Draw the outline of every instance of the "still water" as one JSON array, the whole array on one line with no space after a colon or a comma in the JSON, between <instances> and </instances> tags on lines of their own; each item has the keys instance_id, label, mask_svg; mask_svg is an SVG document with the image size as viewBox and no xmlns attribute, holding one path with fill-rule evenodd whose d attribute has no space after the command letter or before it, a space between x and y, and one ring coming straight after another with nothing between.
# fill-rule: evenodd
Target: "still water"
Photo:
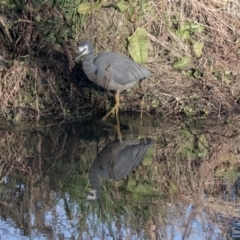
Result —
<instances>
[{"instance_id":1,"label":"still water","mask_svg":"<svg viewBox=\"0 0 240 240\"><path fill-rule=\"evenodd\" d=\"M120 126L114 126L108 122L104 123L97 121L62 123L27 123L21 126L9 126L5 129L1 128L0 145L1 156L0 163L0 239L129 239L217 239L237 239L239 230L239 168L240 142L239 127L231 122L224 123L215 119L181 120L177 119L173 120L138 116L121 116Z\"/></svg>"}]
</instances>

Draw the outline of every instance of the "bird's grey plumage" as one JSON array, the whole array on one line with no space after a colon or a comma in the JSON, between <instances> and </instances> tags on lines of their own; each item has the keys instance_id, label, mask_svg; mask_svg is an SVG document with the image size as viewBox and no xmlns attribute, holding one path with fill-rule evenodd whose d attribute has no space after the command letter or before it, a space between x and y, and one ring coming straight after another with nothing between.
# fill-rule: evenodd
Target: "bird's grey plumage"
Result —
<instances>
[{"instance_id":1,"label":"bird's grey plumage","mask_svg":"<svg viewBox=\"0 0 240 240\"><path fill-rule=\"evenodd\" d=\"M91 184L94 191L95 196L88 196L87 199L90 200L96 200L100 198L101 192L101 188L100 175L107 179L119 180L123 178L128 174L132 172L135 167L141 162L146 151L150 148L154 141L150 138L144 139L137 139L125 141L115 141L108 144L103 149L98 155L94 161L91 167L89 174L89 179Z\"/></svg>"},{"instance_id":2,"label":"bird's grey plumage","mask_svg":"<svg viewBox=\"0 0 240 240\"><path fill-rule=\"evenodd\" d=\"M79 55L75 58L75 62L79 57L83 56L82 67L83 65L83 70L89 79L90 80L104 88L118 92L125 90L131 87L138 81L150 77L150 72L145 68L139 64L124 56L120 54L112 52L104 52L99 55L94 59L94 50L92 44L88 41L83 41L79 46Z\"/></svg>"}]
</instances>

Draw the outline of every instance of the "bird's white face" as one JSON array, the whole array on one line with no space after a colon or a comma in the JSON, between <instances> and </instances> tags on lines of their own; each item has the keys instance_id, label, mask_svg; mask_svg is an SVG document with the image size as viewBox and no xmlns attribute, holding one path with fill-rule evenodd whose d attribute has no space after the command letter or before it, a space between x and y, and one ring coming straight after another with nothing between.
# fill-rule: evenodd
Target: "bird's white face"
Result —
<instances>
[{"instance_id":1,"label":"bird's white face","mask_svg":"<svg viewBox=\"0 0 240 240\"><path fill-rule=\"evenodd\" d=\"M81 46L81 44L78 48L79 54L80 52L82 56L87 54L91 51L89 51L89 47L90 46L86 45Z\"/></svg>"},{"instance_id":2,"label":"bird's white face","mask_svg":"<svg viewBox=\"0 0 240 240\"><path fill-rule=\"evenodd\" d=\"M83 42L79 45L77 54L74 60L76 62L77 62L83 57L93 51L92 46L89 42L85 41Z\"/></svg>"}]
</instances>

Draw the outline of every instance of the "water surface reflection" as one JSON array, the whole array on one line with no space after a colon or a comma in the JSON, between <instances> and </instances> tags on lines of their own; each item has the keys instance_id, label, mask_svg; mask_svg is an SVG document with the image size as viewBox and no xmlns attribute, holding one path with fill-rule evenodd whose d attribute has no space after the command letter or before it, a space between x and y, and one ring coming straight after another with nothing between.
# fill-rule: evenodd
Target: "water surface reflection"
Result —
<instances>
[{"instance_id":1,"label":"water surface reflection","mask_svg":"<svg viewBox=\"0 0 240 240\"><path fill-rule=\"evenodd\" d=\"M130 173L140 164L143 159L145 153L151 146L153 142L151 138L139 138L141 139L123 140L116 140L109 143L104 147L102 151L98 154L91 167L89 174L89 178L92 188L93 188L87 198L89 200L99 200L101 192L101 188L100 175L105 178L108 179L120 180Z\"/></svg>"},{"instance_id":2,"label":"water surface reflection","mask_svg":"<svg viewBox=\"0 0 240 240\"><path fill-rule=\"evenodd\" d=\"M237 234L236 230L239 217L239 188L238 184L239 132L236 124L224 124L215 120L182 121L165 119L155 119L146 117L141 120L139 116L121 116L121 124L122 142L116 141L116 132L114 127L98 122L82 123L44 124L37 128L34 124L1 130L0 143L1 156L0 165L1 184L0 207L0 231L1 239L117 239L226 239L232 234ZM123 161L123 167L115 161L114 154L121 154L122 149L126 149L128 161ZM86 199L86 194L91 188L96 189L98 201L90 202ZM104 175L106 179L101 177L102 187L95 176ZM234 217L235 227L230 228L230 222Z\"/></svg>"}]
</instances>

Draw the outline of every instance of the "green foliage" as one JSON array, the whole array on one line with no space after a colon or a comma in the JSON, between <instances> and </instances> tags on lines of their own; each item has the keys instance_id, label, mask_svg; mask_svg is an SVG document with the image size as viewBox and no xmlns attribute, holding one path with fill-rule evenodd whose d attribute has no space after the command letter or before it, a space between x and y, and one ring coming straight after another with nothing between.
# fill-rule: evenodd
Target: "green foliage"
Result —
<instances>
[{"instance_id":1,"label":"green foliage","mask_svg":"<svg viewBox=\"0 0 240 240\"><path fill-rule=\"evenodd\" d=\"M77 10L79 14L85 15L90 14L97 10L102 6L102 2L84 2L86 3L81 3L78 8L78 10Z\"/></svg>"},{"instance_id":2,"label":"green foliage","mask_svg":"<svg viewBox=\"0 0 240 240\"><path fill-rule=\"evenodd\" d=\"M128 181L127 186L127 190L131 191L135 186L136 184L136 180L132 178L131 177Z\"/></svg>"},{"instance_id":3,"label":"green foliage","mask_svg":"<svg viewBox=\"0 0 240 240\"><path fill-rule=\"evenodd\" d=\"M42 15L38 14L35 19L38 23L39 22L41 21L41 16Z\"/></svg>"},{"instance_id":4,"label":"green foliage","mask_svg":"<svg viewBox=\"0 0 240 240\"><path fill-rule=\"evenodd\" d=\"M148 166L152 164L153 158L154 150L151 146L150 150L149 148L145 154L144 158L142 162L144 166Z\"/></svg>"},{"instance_id":5,"label":"green foliage","mask_svg":"<svg viewBox=\"0 0 240 240\"><path fill-rule=\"evenodd\" d=\"M85 24L86 19L83 14L79 14L78 11L79 6L85 1L83 0L57 0L59 1L54 1L52 4L60 9L64 14L64 18L67 21L63 21L59 19L54 18L54 20L58 20L52 25L54 25L51 32L55 33L55 39L51 36L49 36L49 38L56 42L61 44L66 42L68 38L75 38L76 35L81 29ZM61 27L60 29L60 25L62 25Z\"/></svg>"},{"instance_id":6,"label":"green foliage","mask_svg":"<svg viewBox=\"0 0 240 240\"><path fill-rule=\"evenodd\" d=\"M192 74L192 75L194 78L198 78L198 77L202 76L202 72L198 69L193 69Z\"/></svg>"},{"instance_id":7,"label":"green foliage","mask_svg":"<svg viewBox=\"0 0 240 240\"><path fill-rule=\"evenodd\" d=\"M193 94L189 96L179 100L178 102L178 106L181 110L186 116L191 117L193 116L206 114L208 113L204 108L199 106L199 96L197 94Z\"/></svg>"},{"instance_id":8,"label":"green foliage","mask_svg":"<svg viewBox=\"0 0 240 240\"><path fill-rule=\"evenodd\" d=\"M170 187L169 185L170 190L169 188L171 194L174 195L178 193L178 187L174 182L170 181Z\"/></svg>"},{"instance_id":9,"label":"green foliage","mask_svg":"<svg viewBox=\"0 0 240 240\"><path fill-rule=\"evenodd\" d=\"M115 7L121 12L125 12L128 8L128 4L122 0L122 1L119 2L115 4Z\"/></svg>"},{"instance_id":10,"label":"green foliage","mask_svg":"<svg viewBox=\"0 0 240 240\"><path fill-rule=\"evenodd\" d=\"M229 85L229 84L233 79L233 75L232 77L231 71L221 68L220 69L218 68L216 69L214 69L213 73L212 71L213 75L217 78L216 79L222 83L227 84L225 85Z\"/></svg>"},{"instance_id":11,"label":"green foliage","mask_svg":"<svg viewBox=\"0 0 240 240\"><path fill-rule=\"evenodd\" d=\"M197 58L198 58L202 57L204 44L193 39L193 35L197 33L202 33L205 29L205 27L197 23L192 22L188 21L186 21L181 25L180 25L178 29L176 31L176 35L185 40L188 40L189 44L191 44L193 52ZM186 67L188 67L189 62L190 63L188 58L186 57L181 58L181 59L174 63L173 68L176 69L182 69ZM175 21L177 21L176 18Z\"/></svg>"},{"instance_id":12,"label":"green foliage","mask_svg":"<svg viewBox=\"0 0 240 240\"><path fill-rule=\"evenodd\" d=\"M137 183L137 182L134 178L130 178L128 181L127 186L127 190L132 193L133 198L137 200L140 200L147 196L154 196L158 195L159 197L160 192L157 192L157 193L153 190L153 186L150 185L150 184L142 182L143 183Z\"/></svg>"},{"instance_id":13,"label":"green foliage","mask_svg":"<svg viewBox=\"0 0 240 240\"><path fill-rule=\"evenodd\" d=\"M198 147L198 157L205 157L209 155L208 147L209 145L205 135L203 134L201 134L198 139L198 143L197 141Z\"/></svg>"},{"instance_id":14,"label":"green foliage","mask_svg":"<svg viewBox=\"0 0 240 240\"><path fill-rule=\"evenodd\" d=\"M52 18L47 18L43 15L39 14L36 17L36 25L38 32L42 35L46 42L54 44L63 44L67 42L69 37L70 38L74 37L75 33L71 30L66 22L63 22L59 16L55 16Z\"/></svg>"},{"instance_id":15,"label":"green foliage","mask_svg":"<svg viewBox=\"0 0 240 240\"><path fill-rule=\"evenodd\" d=\"M54 44L63 44L67 42L69 38L75 38L76 34L81 28L84 24L85 19L83 15L78 14L78 6L85 0L56 0L42 1L32 0L32 8L34 12L30 14L35 17L35 25L36 29L35 32L39 34L41 39L47 40L46 42ZM24 1L18 0L2 0L1 3L5 9L22 10L29 11L30 5ZM21 22L21 16L19 20Z\"/></svg>"},{"instance_id":16,"label":"green foliage","mask_svg":"<svg viewBox=\"0 0 240 240\"><path fill-rule=\"evenodd\" d=\"M54 181L56 181L61 189L61 192L67 192L72 199L76 200L80 197L85 199L86 198L86 194L85 192L87 184L87 177L86 170L91 166L86 166L86 164L82 161L76 162L70 161L70 160L66 158L61 158L63 159L60 159L53 165L54 175L56 179ZM53 180L50 174L50 181L53 181Z\"/></svg>"},{"instance_id":17,"label":"green foliage","mask_svg":"<svg viewBox=\"0 0 240 240\"><path fill-rule=\"evenodd\" d=\"M139 0L127 1L121 0L121 1L115 4L111 4L121 12L126 12L127 19L130 21L135 21L140 18L142 18L146 16L146 11L150 11L153 12L153 11L150 4L146 4L149 2L145 0Z\"/></svg>"},{"instance_id":18,"label":"green foliage","mask_svg":"<svg viewBox=\"0 0 240 240\"><path fill-rule=\"evenodd\" d=\"M224 178L225 179L229 182L233 183L237 179L239 174L239 170L235 168L236 169L231 168L223 171L222 171L220 175L222 175Z\"/></svg>"},{"instance_id":19,"label":"green foliage","mask_svg":"<svg viewBox=\"0 0 240 240\"><path fill-rule=\"evenodd\" d=\"M193 50L197 58L200 58L202 56L203 52L202 52L204 44L200 42L194 42L193 46Z\"/></svg>"},{"instance_id":20,"label":"green foliage","mask_svg":"<svg viewBox=\"0 0 240 240\"><path fill-rule=\"evenodd\" d=\"M1 0L1 5L8 9L14 9L18 10L21 9L21 10L25 8L26 4L25 5L24 1L18 0Z\"/></svg>"},{"instance_id":21,"label":"green foliage","mask_svg":"<svg viewBox=\"0 0 240 240\"><path fill-rule=\"evenodd\" d=\"M182 25L181 24L179 28L176 32L177 35L184 39L190 39L192 33L200 33L204 31L205 29L205 27L199 24L193 22L185 21Z\"/></svg>"},{"instance_id":22,"label":"green foliage","mask_svg":"<svg viewBox=\"0 0 240 240\"><path fill-rule=\"evenodd\" d=\"M183 135L184 139L182 142L183 142L186 144L182 147L181 152L184 156L193 157L205 157L209 155L208 147L209 145L205 135L203 134L199 135L198 139L197 137L196 139L193 134L187 130L181 130L181 134Z\"/></svg>"},{"instance_id":23,"label":"green foliage","mask_svg":"<svg viewBox=\"0 0 240 240\"><path fill-rule=\"evenodd\" d=\"M201 77L203 75L202 71L198 69L192 68L192 69L187 70L189 71L182 71L182 73L185 77L189 78L193 78L195 79Z\"/></svg>"},{"instance_id":24,"label":"green foliage","mask_svg":"<svg viewBox=\"0 0 240 240\"><path fill-rule=\"evenodd\" d=\"M143 63L146 61L148 54L148 43L147 36L146 32L144 28L137 28L135 32L133 33L131 37L128 37L129 44L128 49L129 52L131 56L134 60L135 61L139 63Z\"/></svg>"},{"instance_id":25,"label":"green foliage","mask_svg":"<svg viewBox=\"0 0 240 240\"><path fill-rule=\"evenodd\" d=\"M189 65L191 61L192 60L188 57L182 57L181 59L177 61L173 64L173 68L177 70L183 69L189 66Z\"/></svg>"}]
</instances>

